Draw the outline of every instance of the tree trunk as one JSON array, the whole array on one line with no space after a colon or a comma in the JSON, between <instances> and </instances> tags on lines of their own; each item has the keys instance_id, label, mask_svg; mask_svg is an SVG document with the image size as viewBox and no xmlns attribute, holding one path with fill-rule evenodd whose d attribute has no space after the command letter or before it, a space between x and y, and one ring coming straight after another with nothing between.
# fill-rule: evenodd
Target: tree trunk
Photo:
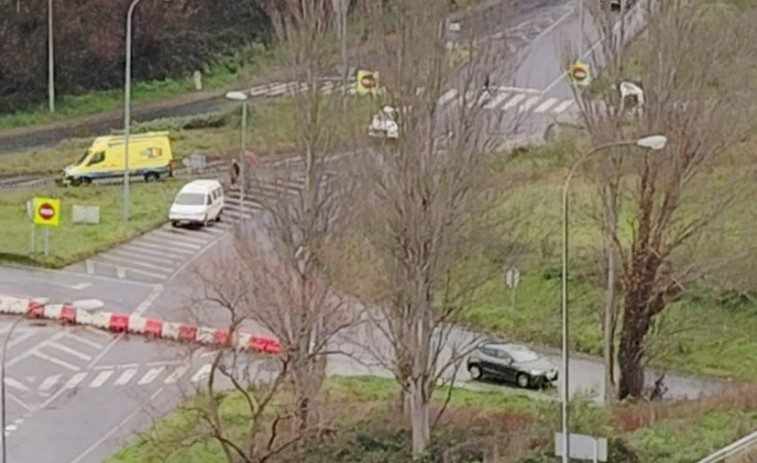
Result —
<instances>
[{"instance_id":1,"label":"tree trunk","mask_svg":"<svg viewBox=\"0 0 757 463\"><path fill-rule=\"evenodd\" d=\"M423 380L415 379L411 382L410 395L412 438L412 451L414 458L423 455L429 445L430 437L429 404L424 389Z\"/></svg>"},{"instance_id":2,"label":"tree trunk","mask_svg":"<svg viewBox=\"0 0 757 463\"><path fill-rule=\"evenodd\" d=\"M615 324L614 320L615 314L615 285L616 281L615 270L615 247L611 239L608 240L607 251L608 274L605 298L603 325L603 348L605 372L605 404L610 405L615 398L614 359L614 330Z\"/></svg>"},{"instance_id":3,"label":"tree trunk","mask_svg":"<svg viewBox=\"0 0 757 463\"><path fill-rule=\"evenodd\" d=\"M619 360L620 366L619 399L634 398L641 398L644 390L644 372L642 360L644 351L644 339L649 327L649 321L645 319L643 312L645 307L641 305L626 305L625 316L621 333Z\"/></svg>"}]
</instances>

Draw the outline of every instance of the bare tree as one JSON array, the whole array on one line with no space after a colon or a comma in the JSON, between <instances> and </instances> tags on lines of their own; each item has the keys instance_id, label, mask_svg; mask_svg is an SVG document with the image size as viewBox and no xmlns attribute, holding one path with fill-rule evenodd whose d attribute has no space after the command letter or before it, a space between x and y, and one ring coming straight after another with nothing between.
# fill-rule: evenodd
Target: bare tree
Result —
<instances>
[{"instance_id":1,"label":"bare tree","mask_svg":"<svg viewBox=\"0 0 757 463\"><path fill-rule=\"evenodd\" d=\"M489 96L485 88L488 74L503 66L501 50L473 41L451 53L445 46L446 18L450 11L449 1L398 0L387 6L375 1L373 13L381 18L374 21L378 36L386 37L387 27L396 33L393 40L382 40L383 52L371 62L380 71L386 94L377 96L377 109L386 103L396 110L400 138L375 142L355 160L361 203L361 225L372 259L368 264L376 268L378 287L375 328L382 333L388 354L386 365L393 373L403 393L403 405L411 423L413 455L422 455L427 449L430 439L429 403L441 379L452 381L463 353L473 340L454 327L480 285L494 276L487 265L481 265L481 247L496 227L486 221L499 189L491 180L491 154L509 133L509 126L490 114L493 123L487 124L484 108ZM438 103L443 100L451 103L444 108Z\"/></svg>"},{"instance_id":2,"label":"bare tree","mask_svg":"<svg viewBox=\"0 0 757 463\"><path fill-rule=\"evenodd\" d=\"M271 185L279 187L280 194L256 197L264 212L256 227L244 223L237 232L237 252L254 282L251 287L256 293L256 320L282 341L289 371L287 379L294 397L294 429L301 435L308 429L311 406L315 401L325 377L326 356L334 346L340 332L352 323L354 312L335 289L323 255L337 238L346 217L345 209L335 198L345 193L330 168L336 135L342 121L341 92L324 95L325 78L331 75L330 62L335 48L333 31L336 26L330 0L303 2L293 0L268 3L266 8L272 18L284 61L289 68L302 70L301 81L290 95L296 109L293 113L298 131L294 136L297 152L285 163L256 171L250 180L253 192L269 190Z\"/></svg>"},{"instance_id":3,"label":"bare tree","mask_svg":"<svg viewBox=\"0 0 757 463\"><path fill-rule=\"evenodd\" d=\"M660 2L647 0L640 4L647 25L645 39L632 52L623 27L618 28L605 11L593 11L599 32L608 38L594 56L595 69L602 67L602 75L593 91L577 93L583 120L595 145L618 140L631 140L658 133L670 139L667 148L658 154L630 152L639 148L619 148L603 158L591 172L599 191L601 228L606 239L607 287L604 316L605 347L608 393L612 388L614 334L618 321L614 312L616 259L619 259L620 281L623 292L619 348L620 380L618 394L620 398L640 397L644 389L644 371L645 339L657 315L683 293L684 283L696 276L704 263L687 256L687 243L719 218L745 191L736 184L752 175L753 164L734 171L735 153L733 147L742 142L753 128L746 115L753 97L749 92L749 67L756 54L748 44L756 34L745 12L740 17L714 14L682 0ZM636 107L620 95L620 84L629 81L643 90L643 98ZM629 217L631 233L624 233L619 224L622 217ZM730 177L727 184L718 179L719 172Z\"/></svg>"}]
</instances>

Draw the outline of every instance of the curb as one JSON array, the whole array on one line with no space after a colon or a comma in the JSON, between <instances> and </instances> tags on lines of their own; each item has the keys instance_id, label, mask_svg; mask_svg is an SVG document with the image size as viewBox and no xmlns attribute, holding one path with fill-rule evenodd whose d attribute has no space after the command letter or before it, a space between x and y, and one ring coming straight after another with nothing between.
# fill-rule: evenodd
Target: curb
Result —
<instances>
[{"instance_id":1,"label":"curb","mask_svg":"<svg viewBox=\"0 0 757 463\"><path fill-rule=\"evenodd\" d=\"M77 308L70 302L59 304L47 304L34 299L19 298L0 295L0 314L19 315L34 319L58 320L64 325L82 325L114 333L138 334L153 339L161 339L241 350L246 350L259 353L276 354L281 353L281 344L277 339L242 333L231 334L225 330L184 323L178 323L132 315L108 312L91 313Z\"/></svg>"}]
</instances>

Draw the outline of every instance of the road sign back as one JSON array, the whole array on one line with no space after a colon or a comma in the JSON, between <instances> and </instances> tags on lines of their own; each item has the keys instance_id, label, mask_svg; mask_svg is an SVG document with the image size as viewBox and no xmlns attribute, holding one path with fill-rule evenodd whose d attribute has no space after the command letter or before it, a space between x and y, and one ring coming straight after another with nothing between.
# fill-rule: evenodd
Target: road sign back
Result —
<instances>
[{"instance_id":1,"label":"road sign back","mask_svg":"<svg viewBox=\"0 0 757 463\"><path fill-rule=\"evenodd\" d=\"M52 198L34 198L34 221L35 225L42 226L58 227L60 223L60 200Z\"/></svg>"}]
</instances>

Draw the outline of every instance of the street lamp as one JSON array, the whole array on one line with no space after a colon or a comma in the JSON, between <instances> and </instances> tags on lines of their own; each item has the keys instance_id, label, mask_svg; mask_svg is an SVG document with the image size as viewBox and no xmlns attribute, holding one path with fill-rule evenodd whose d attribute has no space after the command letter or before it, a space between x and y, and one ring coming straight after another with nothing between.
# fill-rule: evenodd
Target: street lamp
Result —
<instances>
[{"instance_id":1,"label":"street lamp","mask_svg":"<svg viewBox=\"0 0 757 463\"><path fill-rule=\"evenodd\" d=\"M48 82L49 104L49 111L54 114L55 108L55 91L54 87L55 83L54 76L54 56L53 21L53 0L48 0Z\"/></svg>"},{"instance_id":2,"label":"street lamp","mask_svg":"<svg viewBox=\"0 0 757 463\"><path fill-rule=\"evenodd\" d=\"M241 142L240 161L240 208L243 218L244 216L245 208L244 204L245 196L246 174L246 162L245 158L247 125L247 104L248 96L246 93L239 91L233 91L226 93L225 97L230 100L242 102Z\"/></svg>"},{"instance_id":3,"label":"street lamp","mask_svg":"<svg viewBox=\"0 0 757 463\"><path fill-rule=\"evenodd\" d=\"M569 353L568 338L569 334L568 299L568 228L569 211L568 206L568 196L570 183L577 169L589 158L596 153L612 148L622 146L636 146L656 151L663 149L669 140L663 135L654 135L634 140L611 142L595 147L576 161L570 170L564 184L562 200L563 213L562 248L562 295L561 299L562 321L562 370L561 375L563 379L561 399L562 417L562 462L567 463L569 459L569 414L568 410L569 398Z\"/></svg>"},{"instance_id":4,"label":"street lamp","mask_svg":"<svg viewBox=\"0 0 757 463\"><path fill-rule=\"evenodd\" d=\"M129 206L130 202L129 195L129 181L130 177L129 166L130 117L131 91L131 71L132 49L132 26L134 10L141 0L133 0L130 5L127 13L126 30L126 49L125 72L124 111L124 165L122 209L124 223L128 223L129 217Z\"/></svg>"}]
</instances>

